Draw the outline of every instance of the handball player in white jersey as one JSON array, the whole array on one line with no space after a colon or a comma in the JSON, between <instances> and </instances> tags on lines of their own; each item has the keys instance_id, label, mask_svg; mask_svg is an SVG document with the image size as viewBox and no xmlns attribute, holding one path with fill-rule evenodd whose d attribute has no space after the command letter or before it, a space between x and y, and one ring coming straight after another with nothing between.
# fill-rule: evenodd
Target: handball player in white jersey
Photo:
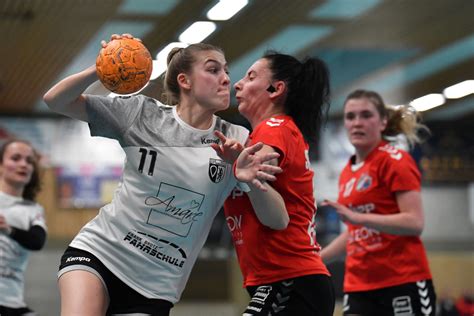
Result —
<instances>
[{"instance_id":1,"label":"handball player in white jersey","mask_svg":"<svg viewBox=\"0 0 474 316\"><path fill-rule=\"evenodd\" d=\"M25 283L24 276L28 263L30 251L40 250L44 246L47 234L43 207L35 202L40 188L39 156L28 141L17 139L7 139L0 148L0 316L31 316L38 315L26 305L24 298L24 288Z\"/></svg>"},{"instance_id":2,"label":"handball player in white jersey","mask_svg":"<svg viewBox=\"0 0 474 316\"><path fill-rule=\"evenodd\" d=\"M90 67L59 82L45 94L44 100L52 110L89 123L91 135L111 138L117 140L126 154L122 180L114 194L113 201L102 208L97 216L82 228L62 257L58 275L61 298L61 315L168 315L171 308L179 300L198 254L206 239L213 220L228 195L239 181L251 183L264 191L265 187L259 180L275 180L273 174L280 169L262 164L276 155L253 155L261 148L262 144L242 150L233 167L221 159L210 145L220 143L215 131L244 144L249 134L245 128L231 124L214 115L218 111L225 110L230 104L230 81L223 52L214 46L200 43L172 50L168 57L168 68L165 78L165 88L172 106L164 105L154 99L141 95L113 98L83 94L84 90L97 79L95 66ZM121 37L113 34L112 39Z\"/></svg>"}]
</instances>

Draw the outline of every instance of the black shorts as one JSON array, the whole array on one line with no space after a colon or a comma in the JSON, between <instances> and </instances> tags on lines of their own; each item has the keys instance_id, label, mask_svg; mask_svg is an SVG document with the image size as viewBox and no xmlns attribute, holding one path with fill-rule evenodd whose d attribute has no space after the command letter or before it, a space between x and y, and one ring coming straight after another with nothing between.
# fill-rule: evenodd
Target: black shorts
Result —
<instances>
[{"instance_id":1,"label":"black shorts","mask_svg":"<svg viewBox=\"0 0 474 316\"><path fill-rule=\"evenodd\" d=\"M334 310L335 298L333 285L330 277L325 275L309 275L263 285L246 287L252 299L251 300L242 316L258 315L267 316L271 315L284 316L292 316L296 315L301 316L332 316Z\"/></svg>"},{"instance_id":2,"label":"black shorts","mask_svg":"<svg viewBox=\"0 0 474 316\"><path fill-rule=\"evenodd\" d=\"M134 290L119 279L109 270L103 265L101 261L89 252L72 247L68 247L61 258L61 262L59 268L59 275L74 270L83 270L88 271L98 276L105 286L108 292L110 302L107 311L107 315L116 314L139 313L143 313L154 316L168 316L173 305L171 302L159 299L149 299Z\"/></svg>"},{"instance_id":3,"label":"black shorts","mask_svg":"<svg viewBox=\"0 0 474 316\"><path fill-rule=\"evenodd\" d=\"M0 306L0 316L36 316L39 315L27 307L17 308L13 308L4 306Z\"/></svg>"},{"instance_id":4,"label":"black shorts","mask_svg":"<svg viewBox=\"0 0 474 316\"><path fill-rule=\"evenodd\" d=\"M353 292L345 293L343 303L343 307L344 315L353 315L374 316L385 315L389 316L410 315L435 315L436 309L436 296L433 285L432 280L421 280L421 281L375 290L359 292Z\"/></svg>"}]
</instances>

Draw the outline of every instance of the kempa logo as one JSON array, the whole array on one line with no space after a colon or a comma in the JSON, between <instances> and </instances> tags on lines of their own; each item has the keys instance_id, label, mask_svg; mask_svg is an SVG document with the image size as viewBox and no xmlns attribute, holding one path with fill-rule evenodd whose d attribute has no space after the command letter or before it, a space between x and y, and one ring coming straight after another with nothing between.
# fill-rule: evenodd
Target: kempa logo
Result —
<instances>
[{"instance_id":1,"label":"kempa logo","mask_svg":"<svg viewBox=\"0 0 474 316\"><path fill-rule=\"evenodd\" d=\"M201 144L210 144L212 143L219 144L219 140L220 141L218 138L214 139L204 138L206 137L201 137Z\"/></svg>"},{"instance_id":2,"label":"kempa logo","mask_svg":"<svg viewBox=\"0 0 474 316\"><path fill-rule=\"evenodd\" d=\"M81 261L90 262L91 260L91 259L86 257L68 257L66 261L67 262L76 262L74 261L83 262Z\"/></svg>"}]
</instances>

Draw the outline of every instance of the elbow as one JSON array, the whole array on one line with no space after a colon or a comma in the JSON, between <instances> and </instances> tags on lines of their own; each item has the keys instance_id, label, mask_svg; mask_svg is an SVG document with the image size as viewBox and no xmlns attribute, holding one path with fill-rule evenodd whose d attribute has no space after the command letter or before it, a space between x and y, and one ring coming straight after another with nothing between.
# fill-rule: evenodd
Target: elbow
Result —
<instances>
[{"instance_id":1,"label":"elbow","mask_svg":"<svg viewBox=\"0 0 474 316\"><path fill-rule=\"evenodd\" d=\"M289 222L289 218L287 214L284 214L287 216L283 216L279 221L276 221L270 225L268 225L268 227L274 230L285 230L288 226Z\"/></svg>"},{"instance_id":2,"label":"elbow","mask_svg":"<svg viewBox=\"0 0 474 316\"><path fill-rule=\"evenodd\" d=\"M53 93L50 91L49 91L44 94L43 99L44 103L46 103L49 108L52 109L54 108L54 102L55 98Z\"/></svg>"},{"instance_id":3,"label":"elbow","mask_svg":"<svg viewBox=\"0 0 474 316\"><path fill-rule=\"evenodd\" d=\"M422 233L424 228L424 223L423 219L413 220L411 229L412 231L412 235L417 236L421 236Z\"/></svg>"},{"instance_id":4,"label":"elbow","mask_svg":"<svg viewBox=\"0 0 474 316\"><path fill-rule=\"evenodd\" d=\"M38 243L34 243L30 245L29 249L33 251L37 251L41 250L44 246L45 243L43 242L36 242Z\"/></svg>"},{"instance_id":5,"label":"elbow","mask_svg":"<svg viewBox=\"0 0 474 316\"><path fill-rule=\"evenodd\" d=\"M422 223L416 223L414 227L413 228L414 232L413 232L415 236L421 236L422 233L424 228L424 224Z\"/></svg>"}]
</instances>

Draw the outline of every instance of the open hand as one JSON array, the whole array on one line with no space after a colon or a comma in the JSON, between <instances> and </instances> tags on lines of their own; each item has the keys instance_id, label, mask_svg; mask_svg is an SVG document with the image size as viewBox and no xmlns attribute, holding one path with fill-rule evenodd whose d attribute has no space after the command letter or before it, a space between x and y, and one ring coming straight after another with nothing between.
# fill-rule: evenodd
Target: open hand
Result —
<instances>
[{"instance_id":1,"label":"open hand","mask_svg":"<svg viewBox=\"0 0 474 316\"><path fill-rule=\"evenodd\" d=\"M227 138L223 133L219 131L215 131L214 133L220 140L220 144L211 143L211 146L216 152L219 157L228 163L233 164L239 155L244 149L244 146L235 139Z\"/></svg>"},{"instance_id":2,"label":"open hand","mask_svg":"<svg viewBox=\"0 0 474 316\"><path fill-rule=\"evenodd\" d=\"M263 154L258 154L258 151L263 148L264 143L258 143L244 149L238 157L235 163L235 176L240 181L250 183L263 191L267 191L264 185L264 181L275 181L276 179L275 174L281 173L283 171L280 167L267 164L265 162L278 158L279 154L275 152Z\"/></svg>"},{"instance_id":3,"label":"open hand","mask_svg":"<svg viewBox=\"0 0 474 316\"><path fill-rule=\"evenodd\" d=\"M361 216L363 216L363 214L359 213L353 211L347 207L337 202L328 200L323 200L325 201L321 204L324 206L330 206L334 208L341 218L342 222L350 223L356 225L360 225L362 220Z\"/></svg>"},{"instance_id":4,"label":"open hand","mask_svg":"<svg viewBox=\"0 0 474 316\"><path fill-rule=\"evenodd\" d=\"M128 33L125 33L121 35L116 34L112 34L110 39L109 42L114 40L116 39L127 38L136 40L140 42L142 42L140 38L136 38L132 35ZM109 43L104 40L102 40L101 43L102 48L105 48L107 45Z\"/></svg>"}]
</instances>

